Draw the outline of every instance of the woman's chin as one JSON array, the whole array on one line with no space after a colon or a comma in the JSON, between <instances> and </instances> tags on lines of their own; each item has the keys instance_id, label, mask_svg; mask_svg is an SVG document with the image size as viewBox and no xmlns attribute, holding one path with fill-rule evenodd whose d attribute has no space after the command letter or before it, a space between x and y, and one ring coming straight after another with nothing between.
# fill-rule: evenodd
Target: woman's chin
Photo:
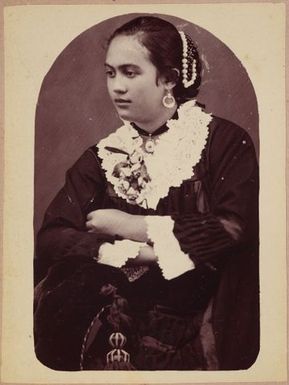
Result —
<instances>
[{"instance_id":1,"label":"woman's chin","mask_svg":"<svg viewBox=\"0 0 289 385\"><path fill-rule=\"evenodd\" d=\"M117 111L120 118L120 119L125 120L132 121L133 119L132 120L132 115L128 112L130 111L126 111L120 110L118 109Z\"/></svg>"}]
</instances>

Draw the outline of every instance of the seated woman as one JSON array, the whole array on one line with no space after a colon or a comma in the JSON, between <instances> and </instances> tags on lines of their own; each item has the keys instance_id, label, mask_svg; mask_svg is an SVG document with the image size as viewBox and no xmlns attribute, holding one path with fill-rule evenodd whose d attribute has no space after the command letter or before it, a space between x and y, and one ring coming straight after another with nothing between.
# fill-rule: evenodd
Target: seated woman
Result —
<instances>
[{"instance_id":1,"label":"seated woman","mask_svg":"<svg viewBox=\"0 0 289 385\"><path fill-rule=\"evenodd\" d=\"M160 18L146 16L133 19L115 31L109 41L105 63L108 91L123 124L120 128L87 150L67 173L65 184L48 208L37 241L37 258L46 262L49 268L46 277L35 287L35 350L39 361L51 368L61 370L97 369L188 370L245 369L252 365L257 357L259 345L258 280L258 171L254 147L248 134L233 123L205 113L195 100L201 81L201 65L196 47L189 36Z\"/></svg>"}]
</instances>

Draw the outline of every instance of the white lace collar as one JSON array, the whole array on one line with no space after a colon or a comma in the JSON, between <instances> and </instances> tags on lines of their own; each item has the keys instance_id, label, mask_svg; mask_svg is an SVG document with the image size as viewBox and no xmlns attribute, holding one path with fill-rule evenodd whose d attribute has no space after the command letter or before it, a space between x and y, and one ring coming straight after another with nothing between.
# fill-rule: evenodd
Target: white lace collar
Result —
<instances>
[{"instance_id":1,"label":"white lace collar","mask_svg":"<svg viewBox=\"0 0 289 385\"><path fill-rule=\"evenodd\" d=\"M211 115L204 112L196 103L194 99L180 106L178 110L178 120L170 119L167 123L169 130L160 135L155 144L155 148L153 154L147 153L144 149L144 141L137 131L130 123L126 122L113 133L101 140L97 146L99 156L102 160L102 166L105 171L107 180L111 183L117 195L132 204L136 204L142 207L155 209L160 199L166 197L170 187L178 187L186 179L190 178L193 174L193 169L199 161L207 140L208 132L208 126L211 120Z\"/></svg>"}]
</instances>

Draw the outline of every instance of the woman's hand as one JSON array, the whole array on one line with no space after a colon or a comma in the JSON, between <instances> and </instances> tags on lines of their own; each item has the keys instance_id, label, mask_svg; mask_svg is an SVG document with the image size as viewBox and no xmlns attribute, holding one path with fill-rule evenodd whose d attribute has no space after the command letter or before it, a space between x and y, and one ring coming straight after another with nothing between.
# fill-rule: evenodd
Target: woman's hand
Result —
<instances>
[{"instance_id":1,"label":"woman's hand","mask_svg":"<svg viewBox=\"0 0 289 385\"><path fill-rule=\"evenodd\" d=\"M145 221L143 216L137 215L132 215L122 211L115 209L100 209L91 212L88 214L87 219L86 226L90 232L102 233L114 236L117 235L123 238L141 242L147 242L147 230Z\"/></svg>"},{"instance_id":2,"label":"woman's hand","mask_svg":"<svg viewBox=\"0 0 289 385\"><path fill-rule=\"evenodd\" d=\"M109 235L120 235L121 230L126 224L129 220L130 215L122 211L115 209L100 209L91 212L87 215L87 219L86 226L89 230L91 232L108 234Z\"/></svg>"},{"instance_id":3,"label":"woman's hand","mask_svg":"<svg viewBox=\"0 0 289 385\"><path fill-rule=\"evenodd\" d=\"M145 245L141 247L140 248L139 253L137 257L136 256L136 261L140 263L141 264L146 263L153 262L157 261L157 257L155 254L153 247L149 245Z\"/></svg>"},{"instance_id":4,"label":"woman's hand","mask_svg":"<svg viewBox=\"0 0 289 385\"><path fill-rule=\"evenodd\" d=\"M129 258L128 261L129 266L149 265L150 264L157 261L157 256L155 255L153 247L149 245L144 245L140 247L138 255L134 258Z\"/></svg>"}]
</instances>

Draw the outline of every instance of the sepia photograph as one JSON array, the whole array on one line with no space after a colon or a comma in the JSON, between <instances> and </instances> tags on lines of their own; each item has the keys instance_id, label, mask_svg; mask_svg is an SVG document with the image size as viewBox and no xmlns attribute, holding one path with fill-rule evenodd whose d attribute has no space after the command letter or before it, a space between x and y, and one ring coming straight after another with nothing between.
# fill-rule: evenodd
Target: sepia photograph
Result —
<instances>
[{"instance_id":1,"label":"sepia photograph","mask_svg":"<svg viewBox=\"0 0 289 385\"><path fill-rule=\"evenodd\" d=\"M275 194L278 208L264 209L264 193L267 185L278 187L277 175L264 178L265 146L271 143L278 170L285 166L284 159L276 157L277 144L285 140L285 103L280 105L280 130L276 135L276 142L265 139L269 123L266 114L278 114L267 107L259 86L266 76L259 70L260 61L251 68L250 49L241 51L245 40L234 48L218 30L201 23L203 7L195 5L200 18L194 18L194 5L190 4L187 16L185 10L188 5L183 4L174 8L125 6L107 9L103 6L103 15L94 20L85 6L79 7L79 27L72 29L77 14L75 6L41 6L26 7L25 19L40 17L37 25L43 25L43 36L49 36L53 23L45 15L57 16L63 32L59 42L41 58L35 49L33 59L45 63L37 77L37 84L29 103L33 126L29 132L30 158L27 201L32 212L27 223L30 236L26 261L29 265L28 300L29 350L35 359L34 365L50 375L42 380L69 374L71 382L85 383L80 375L98 373L100 383L102 373L113 379L138 378L141 383L155 380L154 374L166 373L166 377L195 381L194 374L230 375L226 382L240 374L243 381L250 380L250 373L261 371L259 363L275 352L261 341L268 329L270 313L262 314L262 307L272 300L263 277L269 277L272 260L267 254L276 234L268 228L279 222L281 231L276 236L284 235L286 218L280 216L268 224L270 212L284 212L285 190ZM285 293L286 277L279 274L285 261L285 238L275 243L275 270L271 269L273 294ZM283 380L284 358L286 310L284 301L275 308L284 311L284 318L275 321L280 327L273 338L280 343L277 357L281 357L279 376ZM276 44L276 53L272 68L279 69L272 86L272 96L283 77L281 48ZM23 10L6 7L7 31ZM275 32L277 18L263 27ZM274 379L275 371L273 366L268 379ZM17 41L11 30L5 35ZM29 68L28 82L35 76ZM260 47L260 58L267 51ZM90 8L95 12L100 5Z\"/></svg>"},{"instance_id":2,"label":"sepia photograph","mask_svg":"<svg viewBox=\"0 0 289 385\"><path fill-rule=\"evenodd\" d=\"M207 32L183 20L161 15L125 15L103 22L80 35L61 53L44 79L38 101L36 115L36 198L41 202L34 206L41 209L52 186L43 181L63 176L63 159L72 164L67 172L64 185L50 203L36 238L36 294L34 326L36 355L43 364L58 370L100 369L133 370L189 370L246 369L254 363L259 350L258 281L258 201L259 181L256 151L258 132L258 110L253 87L241 63L227 47ZM92 137L101 137L97 144L92 143L76 160L75 155Z\"/></svg>"}]
</instances>

